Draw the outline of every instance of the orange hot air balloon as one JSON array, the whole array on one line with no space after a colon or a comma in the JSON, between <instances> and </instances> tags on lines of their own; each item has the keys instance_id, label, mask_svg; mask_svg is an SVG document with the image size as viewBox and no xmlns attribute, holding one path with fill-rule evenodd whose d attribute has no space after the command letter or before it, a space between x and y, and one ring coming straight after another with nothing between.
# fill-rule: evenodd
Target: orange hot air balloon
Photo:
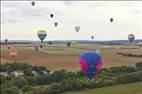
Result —
<instances>
[{"instance_id":1,"label":"orange hot air balloon","mask_svg":"<svg viewBox=\"0 0 142 94\"><path fill-rule=\"evenodd\" d=\"M17 54L17 50L15 49L11 49L10 51L10 55L14 60L16 58Z\"/></svg>"}]
</instances>

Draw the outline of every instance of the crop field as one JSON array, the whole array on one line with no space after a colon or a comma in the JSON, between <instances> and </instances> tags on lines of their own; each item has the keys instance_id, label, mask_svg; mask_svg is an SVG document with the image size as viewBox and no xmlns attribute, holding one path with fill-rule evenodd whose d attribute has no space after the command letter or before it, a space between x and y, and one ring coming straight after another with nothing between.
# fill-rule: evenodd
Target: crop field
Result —
<instances>
[{"instance_id":1,"label":"crop field","mask_svg":"<svg viewBox=\"0 0 142 94\"><path fill-rule=\"evenodd\" d=\"M142 58L126 57L119 55L116 54L119 47L119 51L135 53L140 54L142 54L142 49L138 47L130 47L119 45L121 46L100 45L94 44L83 45L79 45L72 47L69 48L64 45L55 45L49 46L49 45L44 47L38 51L34 51L33 47L31 45L29 46L24 47L24 45L20 46L17 44L18 45L14 45L18 52L18 54L15 60L11 59L13 58L9 56L10 50L8 50L6 46L1 46L1 63L3 64L7 62L11 63L15 61L21 63L26 63L34 65L42 66L46 66L49 69L53 70L57 70L64 69L68 71L78 71L80 70L78 62L80 54L81 53L85 51L92 50L100 49L101 53L100 54L102 55L104 63L103 67L107 67L118 66L128 65L132 66L137 62L142 61Z\"/></svg>"}]
</instances>

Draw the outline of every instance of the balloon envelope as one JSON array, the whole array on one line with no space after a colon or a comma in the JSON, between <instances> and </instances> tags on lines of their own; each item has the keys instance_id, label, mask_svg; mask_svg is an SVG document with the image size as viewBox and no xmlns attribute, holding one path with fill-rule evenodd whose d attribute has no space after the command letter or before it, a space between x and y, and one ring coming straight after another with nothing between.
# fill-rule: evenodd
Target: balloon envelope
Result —
<instances>
[{"instance_id":1,"label":"balloon envelope","mask_svg":"<svg viewBox=\"0 0 142 94\"><path fill-rule=\"evenodd\" d=\"M17 50L15 49L11 49L10 51L10 55L14 60L16 58L17 54Z\"/></svg>"},{"instance_id":2,"label":"balloon envelope","mask_svg":"<svg viewBox=\"0 0 142 94\"><path fill-rule=\"evenodd\" d=\"M110 18L110 22L113 22L113 18Z\"/></svg>"},{"instance_id":3,"label":"balloon envelope","mask_svg":"<svg viewBox=\"0 0 142 94\"><path fill-rule=\"evenodd\" d=\"M32 0L31 5L34 6L35 4L34 0L33 2Z\"/></svg>"},{"instance_id":4,"label":"balloon envelope","mask_svg":"<svg viewBox=\"0 0 142 94\"><path fill-rule=\"evenodd\" d=\"M52 19L54 15L52 14L50 14L50 16Z\"/></svg>"},{"instance_id":5,"label":"balloon envelope","mask_svg":"<svg viewBox=\"0 0 142 94\"><path fill-rule=\"evenodd\" d=\"M94 36L91 36L91 39L94 39Z\"/></svg>"},{"instance_id":6,"label":"balloon envelope","mask_svg":"<svg viewBox=\"0 0 142 94\"><path fill-rule=\"evenodd\" d=\"M69 48L71 46L71 42L67 42L67 47Z\"/></svg>"},{"instance_id":7,"label":"balloon envelope","mask_svg":"<svg viewBox=\"0 0 142 94\"><path fill-rule=\"evenodd\" d=\"M41 41L42 43L45 38L46 38L47 34L45 30L39 30L37 34L38 36Z\"/></svg>"},{"instance_id":8,"label":"balloon envelope","mask_svg":"<svg viewBox=\"0 0 142 94\"><path fill-rule=\"evenodd\" d=\"M82 53L80 56L79 64L80 64L81 69L85 75L89 78L91 78L96 75L96 73L100 71L103 64L102 59L102 58L99 54L94 51L89 51Z\"/></svg>"},{"instance_id":9,"label":"balloon envelope","mask_svg":"<svg viewBox=\"0 0 142 94\"><path fill-rule=\"evenodd\" d=\"M57 27L58 23L56 22L55 21L54 26Z\"/></svg>"},{"instance_id":10,"label":"balloon envelope","mask_svg":"<svg viewBox=\"0 0 142 94\"><path fill-rule=\"evenodd\" d=\"M128 40L131 42L133 42L135 38L134 34L129 34L128 36Z\"/></svg>"},{"instance_id":11,"label":"balloon envelope","mask_svg":"<svg viewBox=\"0 0 142 94\"><path fill-rule=\"evenodd\" d=\"M8 44L7 47L9 51L11 48Z\"/></svg>"},{"instance_id":12,"label":"balloon envelope","mask_svg":"<svg viewBox=\"0 0 142 94\"><path fill-rule=\"evenodd\" d=\"M80 28L79 26L76 26L75 29L77 32L81 29Z\"/></svg>"},{"instance_id":13,"label":"balloon envelope","mask_svg":"<svg viewBox=\"0 0 142 94\"><path fill-rule=\"evenodd\" d=\"M5 43L9 42L8 41L8 39L5 39Z\"/></svg>"},{"instance_id":14,"label":"balloon envelope","mask_svg":"<svg viewBox=\"0 0 142 94\"><path fill-rule=\"evenodd\" d=\"M43 48L43 45L40 45L40 48Z\"/></svg>"},{"instance_id":15,"label":"balloon envelope","mask_svg":"<svg viewBox=\"0 0 142 94\"><path fill-rule=\"evenodd\" d=\"M38 45L37 47L36 45L34 48L35 51L38 51L39 49Z\"/></svg>"}]
</instances>

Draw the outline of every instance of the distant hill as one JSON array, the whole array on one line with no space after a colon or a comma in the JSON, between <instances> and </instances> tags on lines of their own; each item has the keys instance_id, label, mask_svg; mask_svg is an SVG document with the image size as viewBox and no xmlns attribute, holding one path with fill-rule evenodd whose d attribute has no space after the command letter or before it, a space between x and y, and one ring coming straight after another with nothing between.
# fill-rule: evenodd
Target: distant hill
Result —
<instances>
[{"instance_id":1,"label":"distant hill","mask_svg":"<svg viewBox=\"0 0 142 94\"><path fill-rule=\"evenodd\" d=\"M97 44L112 45L122 45L129 44L129 41L127 40L116 40L106 41L102 41L88 40L52 40L54 41L50 40L48 41L44 41L44 43L52 42L54 44L64 44L68 42L75 42L79 44L95 44L93 43ZM10 45L11 44L29 44L36 43L40 43L40 41L25 40L11 40L7 43ZM137 39L139 40L134 40L133 44L137 44L142 42L142 39ZM6 44L4 40L1 40L1 44L0 42L1 45L5 45Z\"/></svg>"}]
</instances>

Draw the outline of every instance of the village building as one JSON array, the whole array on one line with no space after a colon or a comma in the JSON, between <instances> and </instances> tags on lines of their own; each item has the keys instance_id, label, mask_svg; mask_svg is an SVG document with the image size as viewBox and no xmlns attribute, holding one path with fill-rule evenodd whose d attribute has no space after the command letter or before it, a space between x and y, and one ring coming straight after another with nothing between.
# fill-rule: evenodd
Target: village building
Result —
<instances>
[{"instance_id":1,"label":"village building","mask_svg":"<svg viewBox=\"0 0 142 94\"><path fill-rule=\"evenodd\" d=\"M6 72L0 72L0 75L6 77L10 75Z\"/></svg>"},{"instance_id":2,"label":"village building","mask_svg":"<svg viewBox=\"0 0 142 94\"><path fill-rule=\"evenodd\" d=\"M20 76L24 75L24 71L22 70L15 70L17 71L13 71L12 74L12 75L16 76Z\"/></svg>"}]
</instances>

